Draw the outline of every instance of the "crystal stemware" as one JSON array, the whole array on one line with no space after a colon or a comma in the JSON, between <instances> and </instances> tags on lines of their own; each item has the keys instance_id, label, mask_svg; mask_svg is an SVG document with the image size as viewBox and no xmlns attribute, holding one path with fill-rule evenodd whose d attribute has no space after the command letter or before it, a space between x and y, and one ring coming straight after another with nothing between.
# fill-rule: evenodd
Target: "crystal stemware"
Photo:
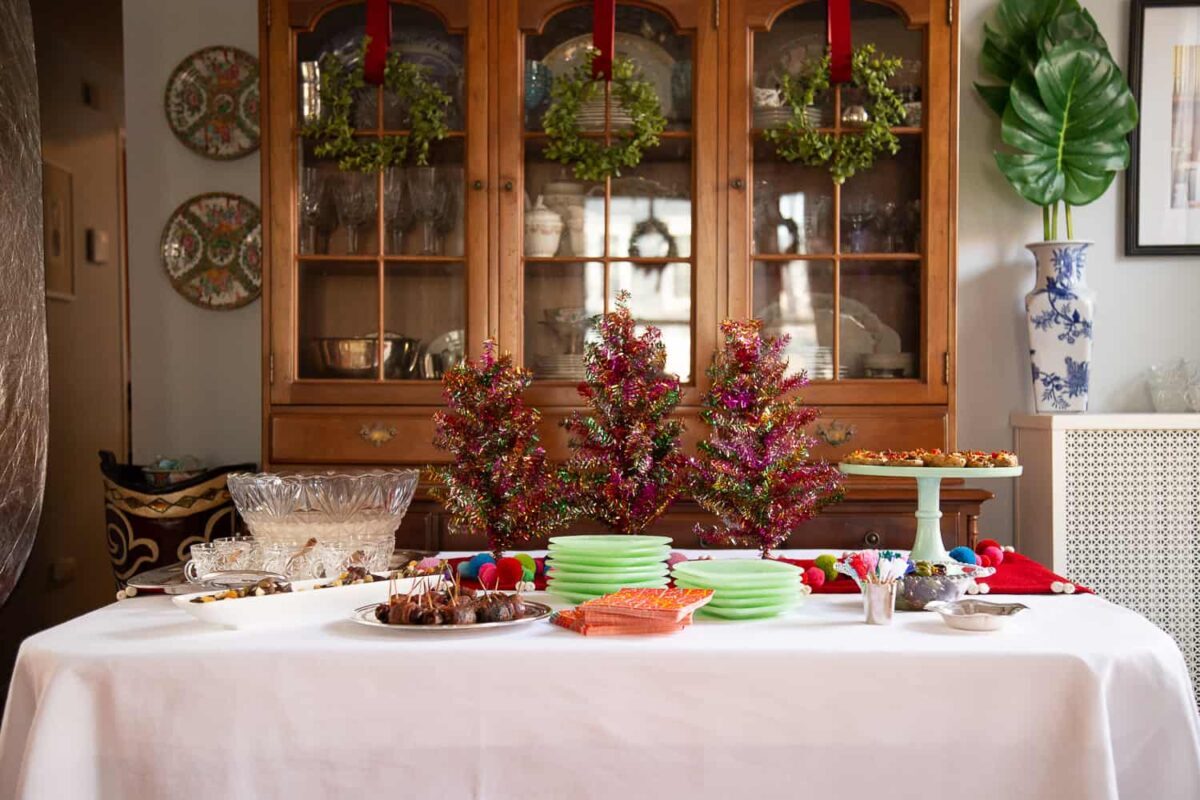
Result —
<instances>
[{"instance_id":1,"label":"crystal stemware","mask_svg":"<svg viewBox=\"0 0 1200 800\"><path fill-rule=\"evenodd\" d=\"M405 183L406 178L404 168L392 167L387 169L384 175L384 217L389 238L389 253L399 253L403 252L403 236L413 224L413 214Z\"/></svg>"},{"instance_id":2,"label":"crystal stemware","mask_svg":"<svg viewBox=\"0 0 1200 800\"><path fill-rule=\"evenodd\" d=\"M435 224L436 231L439 235L439 249L444 251L447 237L455 231L461 218L463 182L461 170L450 167L441 168L439 182L442 186L443 200Z\"/></svg>"},{"instance_id":3,"label":"crystal stemware","mask_svg":"<svg viewBox=\"0 0 1200 800\"><path fill-rule=\"evenodd\" d=\"M441 251L441 237L437 229L438 221L444 211L447 200L438 169L432 165L409 169L407 184L415 218L421 225L422 235L420 255L439 255Z\"/></svg>"},{"instance_id":4,"label":"crystal stemware","mask_svg":"<svg viewBox=\"0 0 1200 800\"><path fill-rule=\"evenodd\" d=\"M376 181L374 176L361 173L348 172L343 174L334 191L334 200L340 225L346 230L347 250L348 254L356 254L359 249L359 229L373 218L377 209Z\"/></svg>"},{"instance_id":5,"label":"crystal stemware","mask_svg":"<svg viewBox=\"0 0 1200 800\"><path fill-rule=\"evenodd\" d=\"M301 253L306 254L318 253L318 230L326 212L325 203L325 179L320 170L314 167L304 167L301 176L299 207L301 226Z\"/></svg>"}]
</instances>

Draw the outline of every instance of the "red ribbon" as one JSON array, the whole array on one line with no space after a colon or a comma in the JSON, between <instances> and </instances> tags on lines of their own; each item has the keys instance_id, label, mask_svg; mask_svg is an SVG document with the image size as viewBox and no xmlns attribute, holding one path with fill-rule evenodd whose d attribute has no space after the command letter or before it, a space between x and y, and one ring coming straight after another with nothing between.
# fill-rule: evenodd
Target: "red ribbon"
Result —
<instances>
[{"instance_id":1,"label":"red ribbon","mask_svg":"<svg viewBox=\"0 0 1200 800\"><path fill-rule=\"evenodd\" d=\"M615 38L615 0L594 0L593 35L593 45L598 52L592 63L592 74L594 78L611 81Z\"/></svg>"},{"instance_id":2,"label":"red ribbon","mask_svg":"<svg viewBox=\"0 0 1200 800\"><path fill-rule=\"evenodd\" d=\"M366 33L369 39L364 60L364 80L370 84L379 85L383 83L391 32L391 6L389 0L367 0L366 16Z\"/></svg>"},{"instance_id":3,"label":"red ribbon","mask_svg":"<svg viewBox=\"0 0 1200 800\"><path fill-rule=\"evenodd\" d=\"M830 55L830 80L835 84L851 82L852 72L850 9L850 0L828 0L827 11L827 32Z\"/></svg>"}]
</instances>

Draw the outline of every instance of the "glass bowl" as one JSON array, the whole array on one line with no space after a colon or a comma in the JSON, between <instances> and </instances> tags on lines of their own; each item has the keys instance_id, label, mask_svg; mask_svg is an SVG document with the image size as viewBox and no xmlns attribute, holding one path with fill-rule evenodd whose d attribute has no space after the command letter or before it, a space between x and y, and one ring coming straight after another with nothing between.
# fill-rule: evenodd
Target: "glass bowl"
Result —
<instances>
[{"instance_id":1,"label":"glass bowl","mask_svg":"<svg viewBox=\"0 0 1200 800\"><path fill-rule=\"evenodd\" d=\"M968 587L974 579L989 577L995 573L995 568L957 563L945 564L947 574L941 575L921 576L912 571L900 579L896 600L897 610L916 611L925 610L926 605L934 601L954 602L965 596ZM838 562L836 569L839 573L850 577L861 591L862 582L852 568L844 562Z\"/></svg>"},{"instance_id":2,"label":"glass bowl","mask_svg":"<svg viewBox=\"0 0 1200 800\"><path fill-rule=\"evenodd\" d=\"M227 480L229 490L238 511L256 540L261 543L303 544L311 538L324 543L380 542L393 537L412 499L419 477L418 470L376 470L352 473L329 472L300 474L248 473L230 473Z\"/></svg>"}]
</instances>

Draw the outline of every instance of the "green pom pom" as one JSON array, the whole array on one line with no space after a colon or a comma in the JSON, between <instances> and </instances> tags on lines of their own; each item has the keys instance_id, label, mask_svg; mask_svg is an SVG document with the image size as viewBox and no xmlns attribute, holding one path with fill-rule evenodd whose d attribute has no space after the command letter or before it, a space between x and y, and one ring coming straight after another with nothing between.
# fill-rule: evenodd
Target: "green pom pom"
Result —
<instances>
[{"instance_id":1,"label":"green pom pom","mask_svg":"<svg viewBox=\"0 0 1200 800\"><path fill-rule=\"evenodd\" d=\"M527 553L519 553L514 556L523 566L524 570L536 572L537 567L534 558ZM528 578L525 580L532 580L532 578Z\"/></svg>"},{"instance_id":2,"label":"green pom pom","mask_svg":"<svg viewBox=\"0 0 1200 800\"><path fill-rule=\"evenodd\" d=\"M827 581L834 581L838 576L836 568L837 560L836 556L829 554L822 554L815 559L815 565L823 570Z\"/></svg>"}]
</instances>

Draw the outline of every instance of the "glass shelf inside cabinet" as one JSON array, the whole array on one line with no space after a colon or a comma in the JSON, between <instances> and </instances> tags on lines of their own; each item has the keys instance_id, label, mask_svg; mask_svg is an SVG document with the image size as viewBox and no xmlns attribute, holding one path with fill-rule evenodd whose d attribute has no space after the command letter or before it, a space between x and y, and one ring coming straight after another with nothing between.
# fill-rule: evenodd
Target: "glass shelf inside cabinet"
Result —
<instances>
[{"instance_id":1,"label":"glass shelf inside cabinet","mask_svg":"<svg viewBox=\"0 0 1200 800\"><path fill-rule=\"evenodd\" d=\"M901 14L881 3L853 0L851 7L856 45L874 43L882 55L901 58L901 66L889 83L906 104L907 117L892 129L901 143L898 154L881 153L873 165L838 186L827 169L784 162L761 131L786 125L792 113L778 90L782 76L796 76L825 54L826 14L825 3L807 3L790 8L773 21L771 29L753 34L753 80L747 117L752 146L751 229L747 238L752 264L752 310L769 332L790 334L791 370L804 370L817 381L917 379L920 375L923 259L922 168L923 32L909 28ZM813 125L836 137L859 136L869 114L867 98L853 86L834 86L804 111Z\"/></svg>"},{"instance_id":2,"label":"glass shelf inside cabinet","mask_svg":"<svg viewBox=\"0 0 1200 800\"><path fill-rule=\"evenodd\" d=\"M694 39L676 30L668 18L648 8L621 4L616 11L616 53L631 60L655 89L669 124L658 146L646 150L639 165L602 181L578 181L571 169L546 158L542 117L549 104L549 88L554 76L565 74L581 61L592 38L592 9L588 6L569 7L549 18L540 33L525 37L524 219L522 245L524 285L524 353L538 380L577 382L582 376L583 345L595 334L593 317L611 309L620 290L630 291L630 308L640 323L659 326L668 348L668 369L687 383L694 378L694 251L694 150L691 135ZM610 142L628 122L618 101L606 93L582 109L582 135Z\"/></svg>"},{"instance_id":3,"label":"glass shelf inside cabinet","mask_svg":"<svg viewBox=\"0 0 1200 800\"><path fill-rule=\"evenodd\" d=\"M461 135L465 120L464 90L466 55L463 35L448 32L440 19L432 12L407 3L391 3L392 29L390 51L398 53L403 61L416 64L425 69L427 76L451 98L446 110L448 128ZM313 31L300 34L296 40L297 78L297 120L302 124L317 119L329 110L322 108L319 92L323 57L335 55L346 68L361 69L366 12L364 3L355 3L335 8L322 16ZM357 130L373 133L399 131L408 129L408 108L394 93L377 87L366 87L356 94L350 120Z\"/></svg>"}]
</instances>

